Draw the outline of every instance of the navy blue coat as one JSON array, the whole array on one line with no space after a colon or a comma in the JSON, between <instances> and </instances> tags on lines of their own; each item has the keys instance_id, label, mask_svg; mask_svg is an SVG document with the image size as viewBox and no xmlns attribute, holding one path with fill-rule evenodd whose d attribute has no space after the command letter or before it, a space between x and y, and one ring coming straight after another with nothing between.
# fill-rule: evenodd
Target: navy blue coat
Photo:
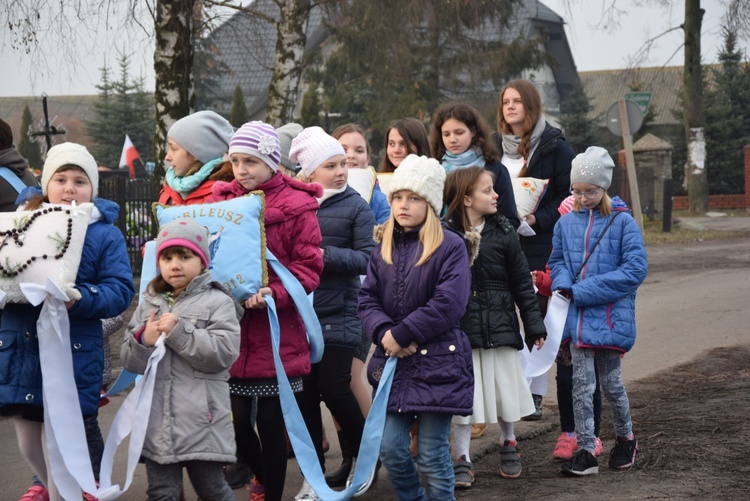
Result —
<instances>
[{"instance_id":1,"label":"navy blue coat","mask_svg":"<svg viewBox=\"0 0 750 501\"><path fill-rule=\"evenodd\" d=\"M313 296L313 304L321 326L326 345L350 348L358 348L361 343L361 328L357 314L357 299L361 283L360 276L365 274L371 253L375 244L373 238L374 217L369 205L352 187L347 186L345 190L323 201L317 214L322 236L323 262L323 271L320 277L320 283Z\"/></svg>"},{"instance_id":2,"label":"navy blue coat","mask_svg":"<svg viewBox=\"0 0 750 501\"><path fill-rule=\"evenodd\" d=\"M493 188L498 195L498 201L499 203L498 212L506 217L515 230L520 224L513 189L511 178L508 170L500 161L485 164L484 168L492 173L496 179Z\"/></svg>"},{"instance_id":3,"label":"navy blue coat","mask_svg":"<svg viewBox=\"0 0 750 501\"><path fill-rule=\"evenodd\" d=\"M526 177L541 179L548 179L549 183L535 213L536 224L532 227L537 234L531 237L519 236L522 248L527 259L530 270L545 270L547 261L552 250L552 238L555 225L560 217L558 209L562 201L570 195L570 180L571 162L575 156L575 152L565 139L562 131L547 123L546 124L539 143L528 162ZM493 137L502 152L502 140L500 135L496 134Z\"/></svg>"},{"instance_id":4,"label":"navy blue coat","mask_svg":"<svg viewBox=\"0 0 750 501\"><path fill-rule=\"evenodd\" d=\"M444 241L427 262L414 267L422 252L417 229L406 233L398 227L394 232L393 265L388 265L381 259L381 246L376 246L372 253L367 273L360 292L358 311L363 330L377 346L368 366L368 378L373 387L377 387L387 359L381 344L385 332L389 330L400 346L407 347L413 342L418 346L416 354L398 360L387 408L388 412L430 412L469 416L473 410L474 378L470 343L466 335L460 328L459 323L466 310L471 287L469 256L464 239L444 225Z\"/></svg>"},{"instance_id":5,"label":"navy blue coat","mask_svg":"<svg viewBox=\"0 0 750 501\"><path fill-rule=\"evenodd\" d=\"M76 279L76 288L83 296L68 311L70 322L70 335L75 377L82 414L87 415L95 413L98 408L103 375L103 336L101 319L119 315L127 309L134 295L133 281L125 241L119 229L113 225L117 218L119 207L113 202L102 199L95 199L95 205L102 215L102 219L88 226L81 261ZM42 381L36 323L42 306L35 307L29 304L8 304L4 307L0 332L0 407L15 404L28 404L43 407Z\"/></svg>"}]
</instances>

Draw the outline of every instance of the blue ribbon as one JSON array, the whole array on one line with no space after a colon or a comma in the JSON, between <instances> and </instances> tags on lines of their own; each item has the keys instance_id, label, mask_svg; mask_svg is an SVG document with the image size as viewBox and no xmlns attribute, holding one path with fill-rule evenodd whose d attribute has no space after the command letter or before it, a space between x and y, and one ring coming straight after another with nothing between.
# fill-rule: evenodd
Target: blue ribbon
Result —
<instances>
[{"instance_id":1,"label":"blue ribbon","mask_svg":"<svg viewBox=\"0 0 750 501\"><path fill-rule=\"evenodd\" d=\"M291 388L279 354L280 332L276 308L272 297L267 295L263 297L267 304L271 333L274 361L279 388L279 393L283 415L288 434L293 447L298 464L305 478L317 495L325 501L344 501L350 499L366 481L376 466L384 429L387 405L397 361L394 357L387 361L369 413L365 423L352 485L342 491L334 491L326 483L315 449Z\"/></svg>"}]
</instances>

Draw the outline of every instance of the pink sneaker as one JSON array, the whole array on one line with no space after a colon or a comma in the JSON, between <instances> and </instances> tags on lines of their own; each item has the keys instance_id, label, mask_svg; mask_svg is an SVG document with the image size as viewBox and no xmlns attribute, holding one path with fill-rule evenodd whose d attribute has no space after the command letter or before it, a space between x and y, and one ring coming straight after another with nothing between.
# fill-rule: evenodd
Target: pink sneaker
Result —
<instances>
[{"instance_id":1,"label":"pink sneaker","mask_svg":"<svg viewBox=\"0 0 750 501\"><path fill-rule=\"evenodd\" d=\"M249 501L264 501L265 499L264 490L264 486L258 482L254 477L250 485L250 494Z\"/></svg>"},{"instance_id":2,"label":"pink sneaker","mask_svg":"<svg viewBox=\"0 0 750 501\"><path fill-rule=\"evenodd\" d=\"M566 460L571 458L577 449L577 443L576 434L574 433L563 432L558 438L553 453L553 458L557 460Z\"/></svg>"},{"instance_id":3,"label":"pink sneaker","mask_svg":"<svg viewBox=\"0 0 750 501\"><path fill-rule=\"evenodd\" d=\"M18 501L49 501L49 495L48 491L44 486L38 485L32 485L26 492Z\"/></svg>"},{"instance_id":4,"label":"pink sneaker","mask_svg":"<svg viewBox=\"0 0 750 501\"><path fill-rule=\"evenodd\" d=\"M595 446L594 455L596 456L600 456L603 452L604 450L603 445L599 437L595 437Z\"/></svg>"}]
</instances>

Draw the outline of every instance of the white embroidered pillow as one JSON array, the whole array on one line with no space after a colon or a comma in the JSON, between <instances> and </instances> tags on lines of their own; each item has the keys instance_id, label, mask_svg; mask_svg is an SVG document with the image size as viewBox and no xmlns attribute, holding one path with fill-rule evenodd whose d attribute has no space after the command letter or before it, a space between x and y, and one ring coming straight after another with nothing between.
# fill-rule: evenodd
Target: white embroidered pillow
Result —
<instances>
[{"instance_id":1,"label":"white embroidered pillow","mask_svg":"<svg viewBox=\"0 0 750 501\"><path fill-rule=\"evenodd\" d=\"M0 290L6 294L5 300L9 303L28 303L18 284L33 283L43 286L49 278L65 292L70 299L80 299L80 292L74 288L86 234L93 207L93 203L86 203L75 207L56 205L49 205L34 211L23 211L0 213Z\"/></svg>"},{"instance_id":2,"label":"white embroidered pillow","mask_svg":"<svg viewBox=\"0 0 750 501\"><path fill-rule=\"evenodd\" d=\"M377 181L377 175L372 166L364 169L358 168L351 168L347 170L348 176L348 185L355 189L369 204L371 200L373 191Z\"/></svg>"},{"instance_id":3,"label":"white embroidered pillow","mask_svg":"<svg viewBox=\"0 0 750 501\"><path fill-rule=\"evenodd\" d=\"M522 221L528 215L533 214L536 210L548 186L549 180L545 179L540 179L529 177L523 177L519 178L512 178L513 189L518 215Z\"/></svg>"}]
</instances>

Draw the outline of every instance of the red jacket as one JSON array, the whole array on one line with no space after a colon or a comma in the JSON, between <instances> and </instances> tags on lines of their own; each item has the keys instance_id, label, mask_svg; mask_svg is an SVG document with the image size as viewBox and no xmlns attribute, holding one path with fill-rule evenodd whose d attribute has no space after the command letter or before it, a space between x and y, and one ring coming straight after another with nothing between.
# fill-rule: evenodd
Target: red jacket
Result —
<instances>
[{"instance_id":1,"label":"red jacket","mask_svg":"<svg viewBox=\"0 0 750 501\"><path fill-rule=\"evenodd\" d=\"M207 203L212 196L214 181L210 180L206 180L201 184L185 198L184 198L176 191L171 188L168 184L164 184L160 193L159 200L159 204L176 206L185 205L200 204Z\"/></svg>"},{"instance_id":2,"label":"red jacket","mask_svg":"<svg viewBox=\"0 0 750 501\"><path fill-rule=\"evenodd\" d=\"M279 172L268 181L258 186L256 190L265 192L265 209L264 220L267 247L290 272L297 278L309 294L317 288L323 267L323 260L320 249L321 235L316 215L319 206L315 197L320 197L324 191L320 185L299 182ZM310 370L309 346L304 325L292 301L277 276L269 266L269 283L278 312L280 327L280 354L288 377L294 377L309 374ZM240 356L229 372L232 378L267 378L276 376L273 360L267 309L247 309L241 321L241 335ZM219 181L215 182L211 201L227 200L246 194L246 190L235 180L229 183Z\"/></svg>"}]
</instances>

